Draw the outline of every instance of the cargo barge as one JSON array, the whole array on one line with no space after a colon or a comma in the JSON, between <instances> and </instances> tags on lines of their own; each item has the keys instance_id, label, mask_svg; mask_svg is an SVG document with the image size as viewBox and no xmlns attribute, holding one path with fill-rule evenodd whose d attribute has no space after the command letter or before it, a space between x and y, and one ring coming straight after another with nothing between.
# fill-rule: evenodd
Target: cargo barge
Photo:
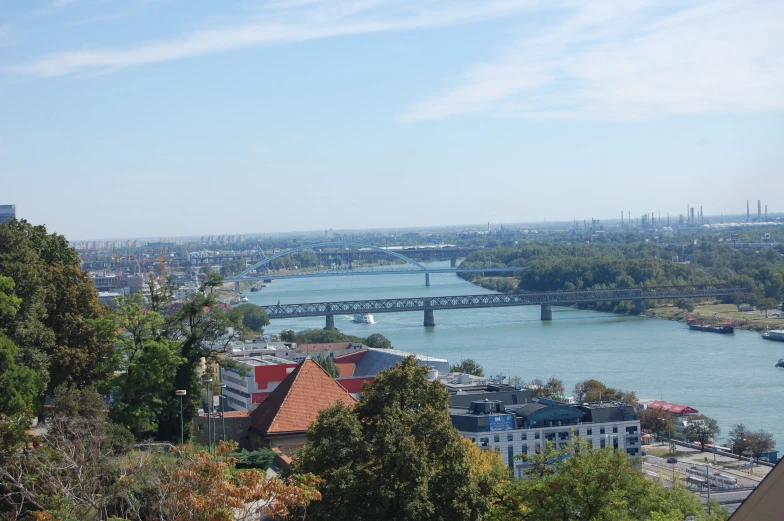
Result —
<instances>
[{"instance_id":1,"label":"cargo barge","mask_svg":"<svg viewBox=\"0 0 784 521\"><path fill-rule=\"evenodd\" d=\"M716 324L712 324L703 322L697 322L696 319L691 318L687 320L688 327L692 330L725 334L734 333L734 327L732 323L726 322Z\"/></svg>"}]
</instances>

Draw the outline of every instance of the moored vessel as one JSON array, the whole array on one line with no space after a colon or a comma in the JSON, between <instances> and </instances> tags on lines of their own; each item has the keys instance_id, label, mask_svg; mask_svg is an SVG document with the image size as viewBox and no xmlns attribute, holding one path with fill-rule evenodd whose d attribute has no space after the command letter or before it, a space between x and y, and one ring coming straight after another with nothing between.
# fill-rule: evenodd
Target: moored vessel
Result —
<instances>
[{"instance_id":1,"label":"moored vessel","mask_svg":"<svg viewBox=\"0 0 784 521\"><path fill-rule=\"evenodd\" d=\"M776 341L784 342L784 330L767 330L762 334L762 338L764 339Z\"/></svg>"},{"instance_id":2,"label":"moored vessel","mask_svg":"<svg viewBox=\"0 0 784 521\"><path fill-rule=\"evenodd\" d=\"M693 330L724 334L734 333L734 326L729 322L725 322L714 324L699 322L694 318L690 318L687 322L689 328Z\"/></svg>"}]
</instances>

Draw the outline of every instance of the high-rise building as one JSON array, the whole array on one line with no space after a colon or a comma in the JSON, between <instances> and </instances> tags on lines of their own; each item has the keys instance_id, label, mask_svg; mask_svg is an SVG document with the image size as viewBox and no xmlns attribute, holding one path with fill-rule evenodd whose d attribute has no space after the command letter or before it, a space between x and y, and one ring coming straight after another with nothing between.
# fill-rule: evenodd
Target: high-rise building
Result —
<instances>
[{"instance_id":1,"label":"high-rise building","mask_svg":"<svg viewBox=\"0 0 784 521\"><path fill-rule=\"evenodd\" d=\"M0 205L0 223L3 223L12 220L16 217L15 212L15 205Z\"/></svg>"}]
</instances>

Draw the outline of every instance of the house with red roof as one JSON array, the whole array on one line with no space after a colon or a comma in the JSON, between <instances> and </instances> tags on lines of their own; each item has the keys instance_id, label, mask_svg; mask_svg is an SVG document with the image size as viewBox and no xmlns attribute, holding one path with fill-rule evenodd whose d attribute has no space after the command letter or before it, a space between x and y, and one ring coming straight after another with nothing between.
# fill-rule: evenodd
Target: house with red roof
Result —
<instances>
[{"instance_id":1,"label":"house with red roof","mask_svg":"<svg viewBox=\"0 0 784 521\"><path fill-rule=\"evenodd\" d=\"M306 359L295 368L259 405L250 415L250 445L255 448L268 446L279 447L285 451L304 445L307 441L306 432L311 423L316 420L319 412L338 402L353 406L357 400L312 359Z\"/></svg>"}]
</instances>

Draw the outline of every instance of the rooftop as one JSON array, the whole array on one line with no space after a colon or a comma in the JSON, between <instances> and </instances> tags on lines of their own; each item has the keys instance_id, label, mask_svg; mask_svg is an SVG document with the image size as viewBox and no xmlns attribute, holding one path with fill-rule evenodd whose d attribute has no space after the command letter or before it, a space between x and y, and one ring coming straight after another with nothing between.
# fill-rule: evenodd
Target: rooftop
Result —
<instances>
[{"instance_id":1,"label":"rooftop","mask_svg":"<svg viewBox=\"0 0 784 521\"><path fill-rule=\"evenodd\" d=\"M309 426L317 417L320 410L325 409L338 402L353 406L356 401L349 393L313 360L307 358L291 372L251 414L251 425L253 430L263 435L269 435L306 432Z\"/></svg>"}]
</instances>

